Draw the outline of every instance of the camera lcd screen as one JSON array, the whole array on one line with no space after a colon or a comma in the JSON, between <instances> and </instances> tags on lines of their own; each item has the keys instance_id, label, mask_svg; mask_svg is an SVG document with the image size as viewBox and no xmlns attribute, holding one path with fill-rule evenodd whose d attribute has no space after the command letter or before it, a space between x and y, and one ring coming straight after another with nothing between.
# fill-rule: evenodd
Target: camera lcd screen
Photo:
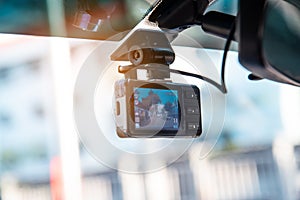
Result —
<instances>
[{"instance_id":1,"label":"camera lcd screen","mask_svg":"<svg viewBox=\"0 0 300 200\"><path fill-rule=\"evenodd\" d=\"M138 130L168 130L173 131L178 130L179 126L179 117L180 115L178 103L178 91L176 90L161 89L153 88L134 88L134 115L135 129Z\"/></svg>"}]
</instances>

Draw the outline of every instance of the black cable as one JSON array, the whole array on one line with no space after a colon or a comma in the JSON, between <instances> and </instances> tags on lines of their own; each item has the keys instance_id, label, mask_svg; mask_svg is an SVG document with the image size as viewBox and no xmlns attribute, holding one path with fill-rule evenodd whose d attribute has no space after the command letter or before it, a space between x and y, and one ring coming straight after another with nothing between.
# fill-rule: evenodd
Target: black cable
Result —
<instances>
[{"instance_id":1,"label":"black cable","mask_svg":"<svg viewBox=\"0 0 300 200\"><path fill-rule=\"evenodd\" d=\"M175 73L183 75L192 77L200 79L207 82L211 84L221 91L222 93L226 93L227 92L225 87L224 87L218 83L211 79L198 74L195 74L179 70L170 69L169 70L171 73Z\"/></svg>"},{"instance_id":2,"label":"black cable","mask_svg":"<svg viewBox=\"0 0 300 200\"><path fill-rule=\"evenodd\" d=\"M139 69L150 70L161 71L165 72L166 71L172 73L180 74L181 75L188 76L200 79L207 82L211 84L217 88L224 93L226 93L223 86L211 79L198 74L195 74L179 70L166 68L159 68L150 66L144 67L146 66L135 66L132 65L128 66L119 66L119 73L123 73L124 74L130 71L131 70L135 70Z\"/></svg>"},{"instance_id":3,"label":"black cable","mask_svg":"<svg viewBox=\"0 0 300 200\"><path fill-rule=\"evenodd\" d=\"M235 22L233 22L229 35L226 41L225 48L224 46L224 51L222 60L221 73L221 81L222 87L224 91L223 93L227 93L227 91L225 81L225 68L226 64L227 54L229 50L232 39L233 41L235 30Z\"/></svg>"},{"instance_id":4,"label":"black cable","mask_svg":"<svg viewBox=\"0 0 300 200\"><path fill-rule=\"evenodd\" d=\"M171 73L182 74L180 75L188 76L200 79L207 82L211 84L221 91L222 93L226 94L227 92L225 81L225 68L226 64L227 54L229 50L231 42L233 39L235 31L235 21L232 25L230 32L225 44L221 68L221 84L218 83L211 79L198 74L195 74L179 70L166 68L159 68L150 66L144 67L146 66L132 66L134 65L126 66L119 66L119 72L122 73L126 73L130 70L143 69L145 70L150 69L157 71L167 71Z\"/></svg>"},{"instance_id":5,"label":"black cable","mask_svg":"<svg viewBox=\"0 0 300 200\"><path fill-rule=\"evenodd\" d=\"M226 88L225 91L223 85L221 85L213 80L211 79L198 74L195 74L179 70L173 69L159 69L155 68L155 70L163 70L167 71L166 70L172 73L180 74L181 75L188 76L200 79L207 82L211 84L221 91L222 93L226 93Z\"/></svg>"},{"instance_id":6,"label":"black cable","mask_svg":"<svg viewBox=\"0 0 300 200\"><path fill-rule=\"evenodd\" d=\"M205 77L201 75L191 73L179 70L169 69L168 70L169 72L183 75L197 78L205 81L211 84L221 91L222 93L226 94L227 92L227 90L225 82L225 69L227 56L231 43L232 39L233 41L235 30L235 22L233 22L230 32L225 44L223 56L222 60L221 71L221 84L220 84L209 78ZM154 68L157 70L167 70L165 69L160 69Z\"/></svg>"}]
</instances>

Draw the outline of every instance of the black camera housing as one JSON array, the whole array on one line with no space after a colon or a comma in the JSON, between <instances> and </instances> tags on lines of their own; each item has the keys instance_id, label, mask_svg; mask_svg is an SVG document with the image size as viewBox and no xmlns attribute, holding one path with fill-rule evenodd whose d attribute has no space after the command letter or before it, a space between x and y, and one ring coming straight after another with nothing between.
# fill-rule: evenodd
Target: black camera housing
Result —
<instances>
[{"instance_id":1,"label":"black camera housing","mask_svg":"<svg viewBox=\"0 0 300 200\"><path fill-rule=\"evenodd\" d=\"M198 87L194 85L183 84L161 81L145 81L139 80L126 79L115 82L116 117L117 135L123 138L129 137L140 138L173 137L199 137L202 131L201 116L200 91ZM148 92L148 96L144 95Z\"/></svg>"}]
</instances>

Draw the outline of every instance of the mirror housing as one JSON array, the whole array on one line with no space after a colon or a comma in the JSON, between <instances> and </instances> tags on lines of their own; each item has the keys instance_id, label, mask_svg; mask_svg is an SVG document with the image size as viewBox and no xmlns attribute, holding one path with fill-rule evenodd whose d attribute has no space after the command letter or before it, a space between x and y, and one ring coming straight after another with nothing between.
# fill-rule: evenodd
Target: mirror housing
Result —
<instances>
[{"instance_id":1,"label":"mirror housing","mask_svg":"<svg viewBox=\"0 0 300 200\"><path fill-rule=\"evenodd\" d=\"M239 14L237 20L238 33L237 34L237 40L239 43L239 61L245 68L252 72L252 76L259 78L264 78L283 83L300 86L300 9L297 5L286 1L266 0L241 0L240 5ZM288 22L291 20L295 21L292 23ZM296 15L293 19L290 16ZM288 9L288 16L286 12Z\"/></svg>"}]
</instances>

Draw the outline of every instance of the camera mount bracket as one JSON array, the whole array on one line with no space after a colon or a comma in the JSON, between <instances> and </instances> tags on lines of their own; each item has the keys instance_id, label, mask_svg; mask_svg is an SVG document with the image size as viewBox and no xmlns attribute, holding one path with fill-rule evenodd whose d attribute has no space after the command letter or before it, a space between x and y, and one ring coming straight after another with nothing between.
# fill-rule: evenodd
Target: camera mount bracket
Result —
<instances>
[{"instance_id":1,"label":"camera mount bracket","mask_svg":"<svg viewBox=\"0 0 300 200\"><path fill-rule=\"evenodd\" d=\"M167 38L163 32L158 30L138 29L133 31L131 35L111 54L111 60L118 61L127 61L131 62L131 65L123 66L119 66L118 70L120 74L121 73L125 74L125 78L135 79L139 80L138 70L147 70L147 80L155 79L162 80L170 78L169 65L173 63L175 59L175 54ZM156 69L162 69L163 67L164 71L162 72Z\"/></svg>"},{"instance_id":2,"label":"camera mount bracket","mask_svg":"<svg viewBox=\"0 0 300 200\"><path fill-rule=\"evenodd\" d=\"M135 80L142 79L137 75L139 75L138 70L146 70L147 74L147 77L145 77L149 80L162 80L169 79L170 77L170 70L169 65L167 65L156 63L148 63L150 64L145 64L137 66L133 65L119 66L118 68L118 72L121 73L125 75L125 79L137 79Z\"/></svg>"},{"instance_id":3,"label":"camera mount bracket","mask_svg":"<svg viewBox=\"0 0 300 200\"><path fill-rule=\"evenodd\" d=\"M168 66L174 62L175 58L175 54L171 46L169 41L164 32L159 29L154 30L150 29L133 29L128 35L128 36L121 41L121 45L112 53L110 57L112 61L128 61L132 63L130 65L122 66L118 66L118 72L124 74L126 79L142 80L139 76L138 70L146 70L147 74L146 80L169 81L170 77L170 73L174 73L197 78L205 81L213 85L223 93L227 93L226 87L224 81L224 77L222 76L221 84L220 84L209 78L205 77L201 75L191 73L179 70L172 69ZM225 46L229 46L230 42ZM234 34L229 34L232 36ZM223 65L225 64L223 60Z\"/></svg>"}]
</instances>

